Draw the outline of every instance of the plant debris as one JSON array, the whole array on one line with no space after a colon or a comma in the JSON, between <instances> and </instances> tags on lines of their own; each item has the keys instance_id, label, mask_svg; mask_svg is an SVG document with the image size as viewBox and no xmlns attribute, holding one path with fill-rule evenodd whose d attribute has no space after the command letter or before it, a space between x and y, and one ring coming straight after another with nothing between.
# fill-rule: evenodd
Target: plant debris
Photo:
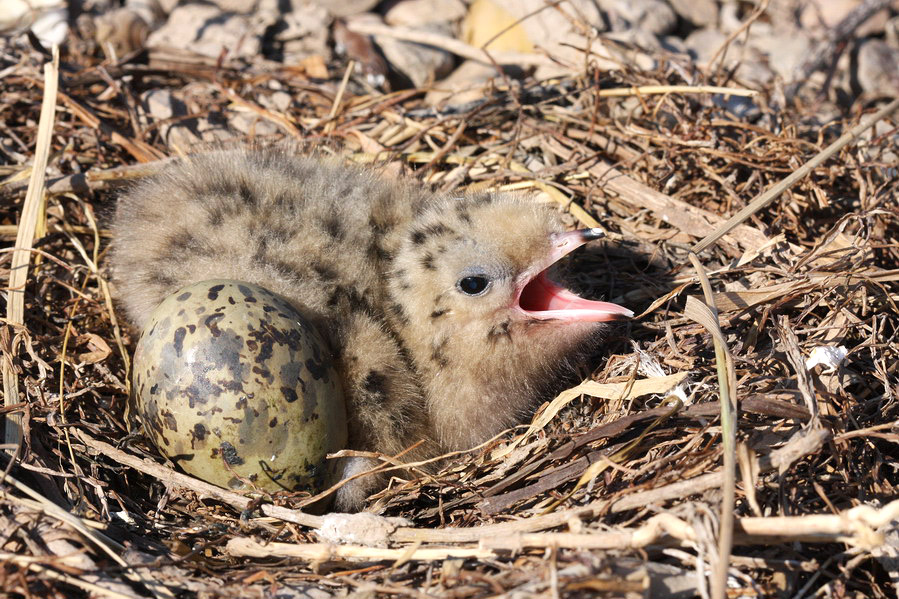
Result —
<instances>
[{"instance_id":1,"label":"plant debris","mask_svg":"<svg viewBox=\"0 0 899 599\"><path fill-rule=\"evenodd\" d=\"M513 592L523 596L723 597L895 597L899 587L896 529L899 518L899 262L899 101L839 87L848 76L838 54L858 23L850 19L820 39L834 60L801 62L787 95L778 79L754 80L729 62L755 22L773 18L764 1L749 11L705 66L658 50L635 62L592 59L590 47L571 45L584 59L547 79L498 72L458 104L449 90L438 103L425 100L437 85L424 75L388 91L353 57L324 55L289 61L253 57L244 39L243 54L210 58L174 48L143 48L145 30L120 58L77 30L60 58L22 35L0 38L0 276L5 282L0 333L5 429L0 479L0 585L10 597L326 597L335 595L484 597ZM139 430L128 430L126 408L136 331L116 318L115 293L107 280L108 220L120 189L184 154L221 144L283 142L373 165L387 176L410 176L441 189L503 189L529 193L558 206L572 226L603 227L607 239L571 257L567 265L582 294L624 304L640 315L613 332L582 383L539 408L532 422L446 460L438 475L420 474L400 456L381 456L394 475L389 487L369 499L369 515L318 515L302 511L310 497L298 493L240 494L215 487L170 468ZM347 36L415 37L400 25L339 23ZM593 41L636 53L640 42L601 35ZM449 54L484 60L480 49L456 39ZM531 65L560 67L547 55L531 53ZM417 40L450 38L448 33L419 33ZM765 194L796 172L780 193ZM736 407L734 428L721 415ZM881 3L866 3L863 22Z\"/></svg>"}]
</instances>

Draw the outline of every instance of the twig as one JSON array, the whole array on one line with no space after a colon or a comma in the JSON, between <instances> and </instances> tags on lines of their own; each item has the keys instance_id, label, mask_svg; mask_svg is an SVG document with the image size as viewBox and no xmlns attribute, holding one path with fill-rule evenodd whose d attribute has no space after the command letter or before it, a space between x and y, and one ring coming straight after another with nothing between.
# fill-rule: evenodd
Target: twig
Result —
<instances>
[{"instance_id":1,"label":"twig","mask_svg":"<svg viewBox=\"0 0 899 599\"><path fill-rule=\"evenodd\" d=\"M228 99L235 104L258 115L262 118L280 127L297 140L303 140L303 134L289 118L283 115L264 108L243 98L231 88L221 87Z\"/></svg>"},{"instance_id":2,"label":"twig","mask_svg":"<svg viewBox=\"0 0 899 599\"><path fill-rule=\"evenodd\" d=\"M176 158L165 158L156 161L127 165L101 170L92 170L85 173L78 173L50 179L46 183L46 192L51 196L71 193L86 194L90 191L103 190L114 184L123 184L129 181L157 174ZM25 183L16 181L0 185L0 198L11 197L25 187ZM0 232L7 229L0 228Z\"/></svg>"},{"instance_id":3,"label":"twig","mask_svg":"<svg viewBox=\"0 0 899 599\"><path fill-rule=\"evenodd\" d=\"M356 545L337 545L322 543L299 544L283 543L261 543L245 537L236 537L229 540L224 549L231 555L253 557L279 557L298 558L314 561L322 561L338 559L347 559L423 561L454 559L482 559L495 557L494 551L472 547L431 547L391 549Z\"/></svg>"},{"instance_id":4,"label":"twig","mask_svg":"<svg viewBox=\"0 0 899 599\"><path fill-rule=\"evenodd\" d=\"M7 309L7 320L13 324L24 325L24 288L28 279L31 250L39 220L44 212L44 187L55 116L58 87L58 71L59 57L58 48L54 46L52 60L44 64L44 90L40 115L34 159L25 200L23 205L15 244L17 249L12 256L9 281L9 293ZM10 354L2 358L4 405L9 406L19 401L18 378L13 363L18 345L15 339L11 343ZM22 442L22 413L7 413L4 437L5 443L19 446Z\"/></svg>"},{"instance_id":5,"label":"twig","mask_svg":"<svg viewBox=\"0 0 899 599\"><path fill-rule=\"evenodd\" d=\"M21 566L33 571L48 579L62 582L78 588L89 593L93 597L104 597L110 599L139 599L140 595L129 593L122 593L99 584L89 582L74 576L59 572L50 568L34 562L32 557L4 554L0 554L0 560Z\"/></svg>"},{"instance_id":6,"label":"twig","mask_svg":"<svg viewBox=\"0 0 899 599\"><path fill-rule=\"evenodd\" d=\"M165 484L179 486L207 496L213 497L240 510L247 510L253 502L253 498L241 495L180 473L150 460L138 458L120 450L107 443L95 439L81 431L77 431L76 436L87 445L120 463L155 477ZM321 527L321 517L269 504L263 504L258 508L265 515L285 521L314 528Z\"/></svg>"},{"instance_id":7,"label":"twig","mask_svg":"<svg viewBox=\"0 0 899 599\"><path fill-rule=\"evenodd\" d=\"M724 479L724 472L717 471L646 491L633 493L614 502L610 508L611 512L621 512L696 494L709 489L722 486ZM832 435L825 429L811 429L797 432L784 447L776 449L759 460L759 472L774 470L783 471L796 461L819 450Z\"/></svg>"},{"instance_id":8,"label":"twig","mask_svg":"<svg viewBox=\"0 0 899 599\"><path fill-rule=\"evenodd\" d=\"M618 199L637 210L649 209L670 225L691 235L698 235L717 231L715 225L723 220L717 215L655 190L643 184L605 162L600 162L586 169L600 181L603 192ZM767 243L767 237L757 229L747 226L734 227L727 231L731 240L746 249L755 249ZM576 152L551 139L547 139L547 144L564 160L570 160Z\"/></svg>"},{"instance_id":9,"label":"twig","mask_svg":"<svg viewBox=\"0 0 899 599\"><path fill-rule=\"evenodd\" d=\"M355 65L355 61L351 60L347 66L339 87L335 96L330 110L328 116L329 120L333 119L336 115L345 92L350 78L354 70Z\"/></svg>"},{"instance_id":10,"label":"twig","mask_svg":"<svg viewBox=\"0 0 899 599\"><path fill-rule=\"evenodd\" d=\"M711 286L703 268L695 254L690 252L688 256L700 280L706 304L701 304L692 296L688 297L684 314L689 318L703 325L712 335L716 357L716 368L719 382L723 447L723 477L718 552L718 562L715 567L712 588L712 599L724 599L731 551L733 542L736 465L736 379L732 359L719 323Z\"/></svg>"},{"instance_id":11,"label":"twig","mask_svg":"<svg viewBox=\"0 0 899 599\"><path fill-rule=\"evenodd\" d=\"M86 540L97 547L119 566L127 567L128 565L121 555L124 547L101 533L91 529L85 521L55 504L32 489L7 474L5 483L15 488L20 492L32 498L34 508L41 511L73 528ZM170 590L150 577L137 571L125 570L125 576L131 580L143 584L158 599L173 599L174 595ZM25 503L26 500L11 497L4 488L0 488L0 499L14 500Z\"/></svg>"},{"instance_id":12,"label":"twig","mask_svg":"<svg viewBox=\"0 0 899 599\"><path fill-rule=\"evenodd\" d=\"M141 162L151 162L163 158L164 154L148 144L139 140L134 140L124 135L95 115L87 108L65 93L59 93L59 97L78 118L91 128L95 128L108 135L113 142L122 146L136 159Z\"/></svg>"},{"instance_id":13,"label":"twig","mask_svg":"<svg viewBox=\"0 0 899 599\"><path fill-rule=\"evenodd\" d=\"M625 549L672 543L693 545L696 541L695 527L672 514L663 513L652 517L640 527L590 533L484 534L477 539L477 547L414 546L394 549L356 545L272 543L261 543L245 537L229 539L225 549L230 555L263 558L283 557L319 561L342 559L428 561L461 558L487 559L497 557L499 552L518 551L528 548ZM740 544L747 545L796 541L826 543L839 542L869 550L883 543L883 534L879 531L899 517L899 499L878 509L864 504L838 514L810 515L787 517L751 517L736 519L734 540Z\"/></svg>"},{"instance_id":14,"label":"twig","mask_svg":"<svg viewBox=\"0 0 899 599\"><path fill-rule=\"evenodd\" d=\"M702 85L698 86L680 85L648 85L631 87L602 89L595 92L598 97L623 97L647 95L654 95L678 93L683 94L721 94L727 96L752 97L758 95L758 91L740 88L732 88L720 86L710 86Z\"/></svg>"},{"instance_id":15,"label":"twig","mask_svg":"<svg viewBox=\"0 0 899 599\"><path fill-rule=\"evenodd\" d=\"M807 53L807 58L795 69L792 83L786 88L785 93L787 99L794 97L803 84L807 81L812 74L823 67L835 54L839 45L845 41L858 27L877 12L889 6L892 0L866 0L861 4L857 6L832 28L827 38L819 43Z\"/></svg>"},{"instance_id":16,"label":"twig","mask_svg":"<svg viewBox=\"0 0 899 599\"><path fill-rule=\"evenodd\" d=\"M748 517L735 519L734 542L742 545L773 544L794 541L823 543L842 542L864 549L870 549L881 545L884 539L878 529L882 529L899 517L899 499L878 509L867 505L858 506L837 514L816 514L788 517ZM560 547L583 549L629 549L664 544L667 539L688 545L696 542L695 528L688 523L670 514L663 513L652 517L642 526L605 532L593 531L587 534L567 533L539 533L498 536L484 536L478 546L486 549L518 551L528 548Z\"/></svg>"},{"instance_id":17,"label":"twig","mask_svg":"<svg viewBox=\"0 0 899 599\"><path fill-rule=\"evenodd\" d=\"M793 173L754 200L710 234L695 245L692 249L694 253L698 254L720 238L733 230L744 221L771 202L809 173L882 119L886 118L899 108L899 97L876 112L863 119L860 123L851 129L803 165Z\"/></svg>"},{"instance_id":18,"label":"twig","mask_svg":"<svg viewBox=\"0 0 899 599\"><path fill-rule=\"evenodd\" d=\"M761 0L759 5L741 26L731 33L719 47L708 62L709 68L715 63L719 56L723 59L715 69L715 74L716 78L719 71L724 63L724 57L731 43L742 33L748 30L751 25L767 10L770 0Z\"/></svg>"},{"instance_id":19,"label":"twig","mask_svg":"<svg viewBox=\"0 0 899 599\"><path fill-rule=\"evenodd\" d=\"M559 66L559 64L546 56L538 54L513 52L492 52L488 55L486 51L451 37L435 33L402 27L391 27L375 23L351 22L346 25L350 30L360 34L390 37L405 41L427 45L442 49L461 57L493 66L495 64L514 64L522 67L533 66Z\"/></svg>"}]
</instances>

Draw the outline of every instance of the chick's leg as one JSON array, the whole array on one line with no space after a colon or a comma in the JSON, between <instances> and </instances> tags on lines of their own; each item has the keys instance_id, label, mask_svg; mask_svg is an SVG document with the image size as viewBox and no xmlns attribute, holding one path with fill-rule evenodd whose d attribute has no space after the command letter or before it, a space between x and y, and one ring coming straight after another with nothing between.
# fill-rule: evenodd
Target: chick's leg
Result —
<instances>
[{"instance_id":1,"label":"chick's leg","mask_svg":"<svg viewBox=\"0 0 899 599\"><path fill-rule=\"evenodd\" d=\"M400 453L424 439L428 439L425 406L421 390L414 378L414 372L402 346L382 323L364 311L357 311L352 313L343 331L341 364L346 386L348 423L350 448L381 453L390 456ZM388 475L376 474L357 478L340 488L335 503L338 510L352 511L360 509L366 496L385 484ZM374 467L379 461L369 458L348 458L341 464L344 479ZM434 450L423 444L401 458L403 462L425 456Z\"/></svg>"}]
</instances>

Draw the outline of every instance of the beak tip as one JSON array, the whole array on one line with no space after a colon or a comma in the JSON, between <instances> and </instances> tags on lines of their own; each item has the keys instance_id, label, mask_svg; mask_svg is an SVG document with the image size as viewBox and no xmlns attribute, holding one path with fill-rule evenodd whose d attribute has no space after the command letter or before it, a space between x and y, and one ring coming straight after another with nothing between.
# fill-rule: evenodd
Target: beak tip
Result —
<instances>
[{"instance_id":1,"label":"beak tip","mask_svg":"<svg viewBox=\"0 0 899 599\"><path fill-rule=\"evenodd\" d=\"M595 227L593 228L585 229L581 230L582 238L586 241L591 241L599 239L605 236L605 232L599 228Z\"/></svg>"}]
</instances>

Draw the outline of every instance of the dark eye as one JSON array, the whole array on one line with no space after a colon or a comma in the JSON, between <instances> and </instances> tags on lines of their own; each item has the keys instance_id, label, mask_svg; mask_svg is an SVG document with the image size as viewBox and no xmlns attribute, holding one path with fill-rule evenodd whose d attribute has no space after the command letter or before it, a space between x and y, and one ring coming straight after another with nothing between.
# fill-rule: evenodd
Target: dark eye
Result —
<instances>
[{"instance_id":1,"label":"dark eye","mask_svg":"<svg viewBox=\"0 0 899 599\"><path fill-rule=\"evenodd\" d=\"M474 296L482 294L486 290L490 283L490 281L486 276L480 275L466 276L458 281L457 286L463 293Z\"/></svg>"}]
</instances>

